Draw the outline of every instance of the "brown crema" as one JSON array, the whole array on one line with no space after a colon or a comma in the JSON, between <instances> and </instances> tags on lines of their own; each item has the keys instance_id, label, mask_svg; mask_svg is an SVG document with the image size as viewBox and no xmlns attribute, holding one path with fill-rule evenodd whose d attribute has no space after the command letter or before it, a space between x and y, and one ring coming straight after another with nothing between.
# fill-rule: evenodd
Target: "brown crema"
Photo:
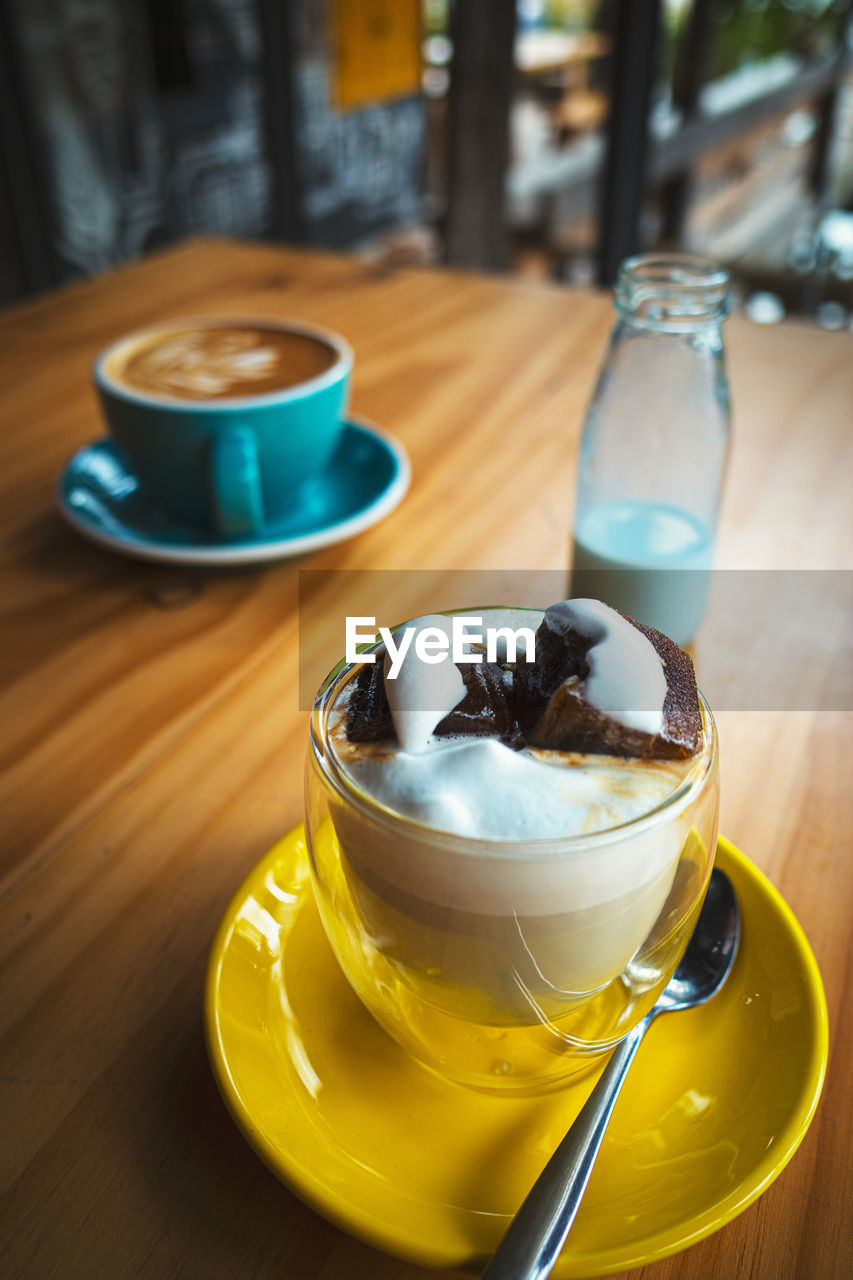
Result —
<instances>
[{"instance_id":1,"label":"brown crema","mask_svg":"<svg viewBox=\"0 0 853 1280\"><path fill-rule=\"evenodd\" d=\"M318 377L334 365L338 357L336 350L322 339L295 331L249 324L183 326L154 332L121 345L108 359L103 370L113 383L143 394L180 400L199 401L251 397L287 389Z\"/></svg>"}]
</instances>

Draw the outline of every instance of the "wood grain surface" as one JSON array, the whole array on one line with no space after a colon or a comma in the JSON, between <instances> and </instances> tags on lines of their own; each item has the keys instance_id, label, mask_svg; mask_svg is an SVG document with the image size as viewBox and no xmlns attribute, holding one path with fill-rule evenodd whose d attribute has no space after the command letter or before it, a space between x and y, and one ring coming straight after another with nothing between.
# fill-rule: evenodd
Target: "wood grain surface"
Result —
<instances>
[{"instance_id":1,"label":"wood grain surface","mask_svg":"<svg viewBox=\"0 0 853 1280\"><path fill-rule=\"evenodd\" d=\"M358 1244L304 1207L258 1162L224 1111L206 1060L201 1031L201 991L208 948L223 908L240 879L279 835L300 819L306 717L297 700L298 569L561 569L567 563L577 437L610 323L610 300L591 292L432 271L383 272L344 258L200 241L6 312L0 319L2 494L2 699L0 749L0 1067L2 1094L0 1273L9 1277L304 1277L308 1280L414 1280L431 1275ZM409 497L385 522L354 540L301 560L262 568L206 572L133 563L93 547L64 527L54 509L55 480L71 450L102 432L87 370L99 348L127 329L156 319L203 313L295 316L343 331L356 349L353 407L399 436L411 454L414 478ZM850 715L842 711L728 711L722 713L723 831L765 869L793 906L815 949L825 979L831 1022L831 1068L818 1115L795 1159L753 1207L707 1241L641 1272L651 1280L827 1280L851 1275L851 1003L845 977L851 907ZM734 319L728 332L737 439L722 523L719 563L730 568L851 568L853 338L792 324L765 329Z\"/></svg>"}]
</instances>

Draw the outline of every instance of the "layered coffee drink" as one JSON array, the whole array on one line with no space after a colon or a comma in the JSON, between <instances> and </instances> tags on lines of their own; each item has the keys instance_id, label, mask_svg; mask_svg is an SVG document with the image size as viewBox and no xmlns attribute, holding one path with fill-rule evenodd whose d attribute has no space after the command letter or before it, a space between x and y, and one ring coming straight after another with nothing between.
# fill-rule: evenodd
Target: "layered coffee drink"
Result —
<instances>
[{"instance_id":1,"label":"layered coffee drink","mask_svg":"<svg viewBox=\"0 0 853 1280\"><path fill-rule=\"evenodd\" d=\"M440 614L416 620L388 638L396 652L406 631L410 638L403 663L384 644L339 675L319 698L314 721L317 808L308 822L318 901L328 934L351 983L382 1024L427 1064L476 1087L538 1087L576 1071L579 1060L615 1044L655 1001L685 946L710 875L717 821L716 745L712 721L697 692L690 658L662 634L637 624L597 601L576 599L544 611L478 611L476 623L494 622L498 637L528 637L517 653L472 641L452 654L452 619Z\"/></svg>"},{"instance_id":2,"label":"layered coffee drink","mask_svg":"<svg viewBox=\"0 0 853 1280\"><path fill-rule=\"evenodd\" d=\"M224 400L271 394L313 380L331 368L339 358L334 346L313 335L270 325L225 322L199 325L185 324L132 337L111 352L105 363L103 372L113 384L148 396L191 401Z\"/></svg>"}]
</instances>

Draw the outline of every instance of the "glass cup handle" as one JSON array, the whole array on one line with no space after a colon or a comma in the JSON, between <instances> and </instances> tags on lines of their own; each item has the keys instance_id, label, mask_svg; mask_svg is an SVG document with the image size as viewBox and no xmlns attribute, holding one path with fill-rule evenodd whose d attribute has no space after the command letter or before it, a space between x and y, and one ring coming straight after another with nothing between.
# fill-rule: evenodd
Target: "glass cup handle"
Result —
<instances>
[{"instance_id":1,"label":"glass cup handle","mask_svg":"<svg viewBox=\"0 0 853 1280\"><path fill-rule=\"evenodd\" d=\"M226 536L243 536L257 533L264 524L263 498L261 489L260 468L256 439L250 428L237 425L226 428L213 437L211 447L211 481L214 517L219 532Z\"/></svg>"}]
</instances>

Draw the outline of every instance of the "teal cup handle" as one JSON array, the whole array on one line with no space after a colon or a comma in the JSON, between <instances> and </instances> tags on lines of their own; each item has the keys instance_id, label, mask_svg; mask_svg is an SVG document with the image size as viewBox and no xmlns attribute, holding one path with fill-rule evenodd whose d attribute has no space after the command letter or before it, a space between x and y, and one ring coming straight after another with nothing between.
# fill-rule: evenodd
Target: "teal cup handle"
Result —
<instances>
[{"instance_id":1,"label":"teal cup handle","mask_svg":"<svg viewBox=\"0 0 853 1280\"><path fill-rule=\"evenodd\" d=\"M229 537L249 536L258 533L264 525L264 511L257 441L252 430L246 426L232 425L221 431L211 439L210 472L212 504L216 524L220 534Z\"/></svg>"}]
</instances>

